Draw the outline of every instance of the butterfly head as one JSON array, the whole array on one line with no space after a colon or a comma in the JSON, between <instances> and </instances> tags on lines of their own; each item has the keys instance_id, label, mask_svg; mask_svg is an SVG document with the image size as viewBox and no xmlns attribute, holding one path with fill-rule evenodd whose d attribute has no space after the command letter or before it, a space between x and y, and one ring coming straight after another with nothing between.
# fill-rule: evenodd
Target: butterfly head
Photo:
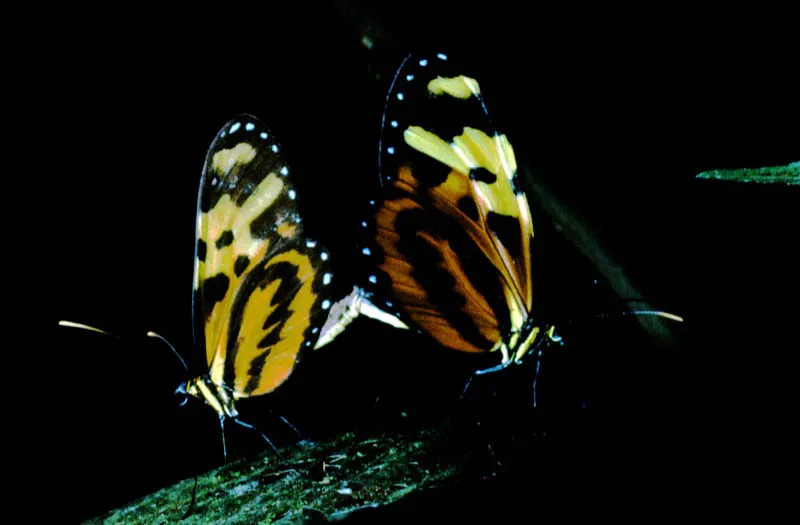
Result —
<instances>
[{"instance_id":1,"label":"butterfly head","mask_svg":"<svg viewBox=\"0 0 800 525\"><path fill-rule=\"evenodd\" d=\"M238 413L234 405L234 399L231 393L223 386L219 386L214 383L207 377L202 376L190 380L182 384L176 389L175 394L184 396L183 405L190 395L203 401L217 412L220 417L236 418Z\"/></svg>"}]
</instances>

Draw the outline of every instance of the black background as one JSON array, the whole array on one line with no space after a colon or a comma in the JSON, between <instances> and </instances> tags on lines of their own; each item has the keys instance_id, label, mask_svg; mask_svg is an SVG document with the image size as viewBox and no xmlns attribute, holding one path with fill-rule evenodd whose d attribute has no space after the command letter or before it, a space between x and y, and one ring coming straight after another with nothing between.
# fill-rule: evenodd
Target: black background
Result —
<instances>
[{"instance_id":1,"label":"black background","mask_svg":"<svg viewBox=\"0 0 800 525\"><path fill-rule=\"evenodd\" d=\"M413 2L377 9L343 1L325 6L229 6L192 13L113 11L55 13L28 36L42 44L16 68L37 111L27 138L34 146L28 198L46 184L53 203L47 205L44 267L35 280L48 290L36 304L50 327L63 318L98 326L124 337L120 341L59 328L49 345L31 347L33 378L48 377L42 398L28 410L42 427L35 457L47 458L44 477L64 499L69 519L94 515L222 462L218 423L213 413L199 403L178 409L171 393L186 374L161 343L142 337L148 329L166 336L186 358L195 374L203 372L204 356L191 345L190 291L197 184L205 153L217 130L237 112L257 114L277 134L292 164L307 225L347 270L359 208L373 194L380 115L390 73L409 49L442 49L479 70L490 106L527 164L591 226L651 302L688 317L675 348L655 348L632 322L587 323L561 352L545 357L540 378L539 412L529 413L530 377L522 373L500 396L510 419L531 418L535 427L555 435L561 456L624 471L629 464L658 491L677 490L668 477L704 479L739 461L745 449L728 449L734 435L767 422L783 387L776 371L790 342L773 337L792 313L773 298L786 295L791 304L797 258L788 249L797 191L771 188L740 189L701 183L692 176L706 169L772 165L798 160L800 146L790 79L790 43L778 20L748 13L531 9L453 10ZM242 413L281 444L292 443L292 434L263 412L269 406L316 439L351 428L406 428L447 414L475 362L364 321L325 352L309 357L289 383L267 399L240 403ZM535 210L541 253L540 290L550 316L578 316L622 308L598 276ZM263 449L252 435L234 430L228 436L229 452L235 457ZM718 439L708 432L731 417L737 426ZM597 472L576 491L602 491ZM369 51L360 41L364 31L372 35L376 47Z\"/></svg>"}]
</instances>

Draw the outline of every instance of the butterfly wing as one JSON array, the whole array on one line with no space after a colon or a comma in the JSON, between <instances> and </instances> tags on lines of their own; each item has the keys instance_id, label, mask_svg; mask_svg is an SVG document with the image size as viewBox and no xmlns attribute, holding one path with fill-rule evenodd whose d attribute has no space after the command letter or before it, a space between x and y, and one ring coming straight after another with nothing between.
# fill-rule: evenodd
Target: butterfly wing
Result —
<instances>
[{"instance_id":1,"label":"butterfly wing","mask_svg":"<svg viewBox=\"0 0 800 525\"><path fill-rule=\"evenodd\" d=\"M516 184L516 164L513 149L505 136L495 132L477 81L452 67L444 54L433 56L409 56L399 68L387 97L379 155L384 197L376 206L373 224L365 223L368 239L362 251L376 270L368 276L367 293L370 298L390 298L376 303L377 307L394 309L399 316L448 347L467 352L492 351L502 347L505 339L516 337L527 320L532 306L530 245L533 234L531 216L526 197Z\"/></svg>"},{"instance_id":2,"label":"butterfly wing","mask_svg":"<svg viewBox=\"0 0 800 525\"><path fill-rule=\"evenodd\" d=\"M330 305L327 290L332 278L328 253L316 242L304 236L302 219L297 208L297 193L291 181L290 168L281 155L280 145L261 121L249 115L241 115L226 124L217 135L208 152L201 179L198 202L193 311L196 343L205 347L211 382L231 388L235 398L269 393L289 377L302 351L313 347Z\"/></svg>"}]
</instances>

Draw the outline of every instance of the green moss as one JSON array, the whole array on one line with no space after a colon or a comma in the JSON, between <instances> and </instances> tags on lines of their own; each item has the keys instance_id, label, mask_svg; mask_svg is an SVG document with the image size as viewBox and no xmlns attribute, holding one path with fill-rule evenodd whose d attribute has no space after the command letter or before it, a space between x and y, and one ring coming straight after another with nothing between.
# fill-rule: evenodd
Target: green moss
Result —
<instances>
[{"instance_id":1,"label":"green moss","mask_svg":"<svg viewBox=\"0 0 800 525\"><path fill-rule=\"evenodd\" d=\"M240 523L301 522L347 512L364 507L376 507L394 502L415 492L436 486L447 480L455 480L463 470L458 463L451 464L440 452L444 439L429 430L408 435L390 434L359 440L351 432L324 443L298 446L282 451L288 463L283 463L270 451L253 460L236 462L199 476L197 480L196 504L191 514L182 519L192 497L194 479L185 480L89 522L94 523L160 523L164 522L236 524Z\"/></svg>"},{"instance_id":2,"label":"green moss","mask_svg":"<svg viewBox=\"0 0 800 525\"><path fill-rule=\"evenodd\" d=\"M800 185L800 161L784 166L770 167L747 169L723 170L714 170L703 172L697 175L697 178L704 179L729 181L745 183L779 184L796 185Z\"/></svg>"}]
</instances>

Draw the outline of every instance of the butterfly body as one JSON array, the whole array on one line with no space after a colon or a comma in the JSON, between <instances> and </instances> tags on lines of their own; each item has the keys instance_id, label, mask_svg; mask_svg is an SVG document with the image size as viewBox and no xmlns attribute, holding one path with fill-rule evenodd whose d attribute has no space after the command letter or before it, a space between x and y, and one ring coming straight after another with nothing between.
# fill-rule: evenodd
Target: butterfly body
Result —
<instances>
[{"instance_id":1,"label":"butterfly body","mask_svg":"<svg viewBox=\"0 0 800 525\"><path fill-rule=\"evenodd\" d=\"M233 397L229 391L221 384L214 383L209 376L199 376L188 381L177 389L178 393L190 395L202 400L216 412L220 418L234 418L238 417L238 411L236 410Z\"/></svg>"},{"instance_id":2,"label":"butterfly body","mask_svg":"<svg viewBox=\"0 0 800 525\"><path fill-rule=\"evenodd\" d=\"M326 327L323 338L340 330L360 313L426 334L445 347L468 353L499 352L502 366L518 361L553 330L543 330L534 314L531 269L532 218L527 199L518 182L515 153L507 137L494 129L478 81L452 65L445 54L422 56L409 55L399 67L387 95L379 147L379 167L383 199L372 201L368 218L361 223L364 240L360 248L366 276L363 283L335 307L348 312L335 327Z\"/></svg>"}]
</instances>

